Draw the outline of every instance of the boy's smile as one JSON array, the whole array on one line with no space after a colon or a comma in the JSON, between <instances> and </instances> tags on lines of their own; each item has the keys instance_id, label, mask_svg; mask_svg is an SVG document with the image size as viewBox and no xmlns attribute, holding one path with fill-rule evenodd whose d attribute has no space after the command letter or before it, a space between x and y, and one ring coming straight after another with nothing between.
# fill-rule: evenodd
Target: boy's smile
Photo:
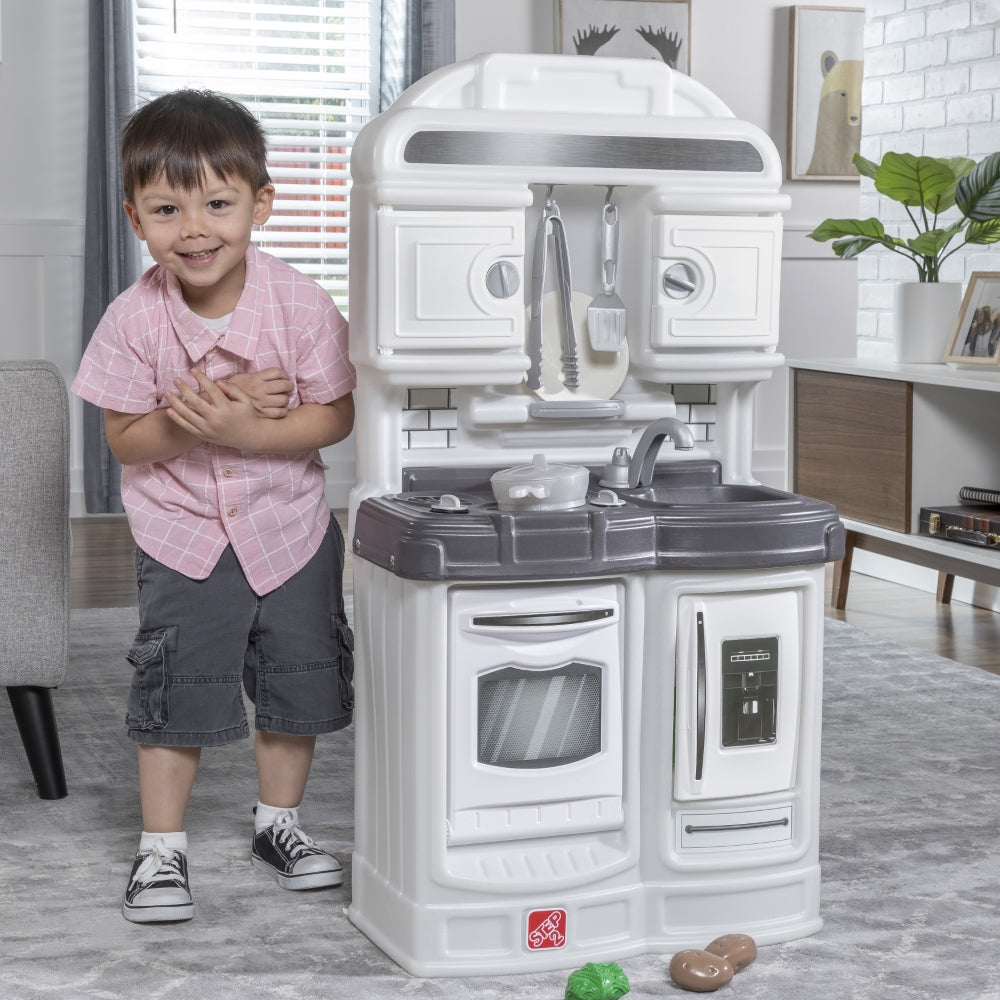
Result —
<instances>
[{"instance_id":1,"label":"boy's smile","mask_svg":"<svg viewBox=\"0 0 1000 1000\"><path fill-rule=\"evenodd\" d=\"M269 218L275 190L269 184L255 193L248 182L239 177L223 178L206 167L205 183L190 191L171 186L162 175L150 184L136 191L134 201L125 201L124 207L134 231L144 241L155 262L178 278L186 301L193 311L207 318L224 316L235 308L243 288L245 273L245 258L253 226L263 224Z\"/></svg>"}]
</instances>

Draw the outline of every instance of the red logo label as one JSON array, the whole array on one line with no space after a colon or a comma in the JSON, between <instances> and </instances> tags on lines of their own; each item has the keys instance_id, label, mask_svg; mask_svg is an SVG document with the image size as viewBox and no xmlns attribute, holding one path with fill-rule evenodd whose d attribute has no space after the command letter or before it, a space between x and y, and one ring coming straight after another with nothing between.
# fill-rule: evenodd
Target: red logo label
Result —
<instances>
[{"instance_id":1,"label":"red logo label","mask_svg":"<svg viewBox=\"0 0 1000 1000\"><path fill-rule=\"evenodd\" d=\"M547 909L529 912L527 920L527 933L526 942L528 950L556 949L564 947L566 943L566 927L567 915L565 909Z\"/></svg>"}]
</instances>

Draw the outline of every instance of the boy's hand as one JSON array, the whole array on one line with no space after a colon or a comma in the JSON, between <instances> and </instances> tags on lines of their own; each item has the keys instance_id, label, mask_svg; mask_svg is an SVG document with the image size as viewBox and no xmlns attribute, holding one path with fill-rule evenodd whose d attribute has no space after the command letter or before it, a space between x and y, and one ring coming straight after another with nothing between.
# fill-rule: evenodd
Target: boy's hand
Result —
<instances>
[{"instance_id":1,"label":"boy's hand","mask_svg":"<svg viewBox=\"0 0 1000 1000\"><path fill-rule=\"evenodd\" d=\"M219 383L224 390L227 385L235 385L250 399L258 416L267 418L280 419L287 415L293 384L284 371L276 367L256 372L240 373L223 380Z\"/></svg>"},{"instance_id":2,"label":"boy's hand","mask_svg":"<svg viewBox=\"0 0 1000 1000\"><path fill-rule=\"evenodd\" d=\"M256 451L257 438L255 425L260 421L252 398L230 379L222 383L215 383L199 370L192 369L192 374L202 390L198 393L180 379L175 380L178 393L165 393L169 406L168 413L173 422L186 431L208 442L247 451Z\"/></svg>"}]
</instances>

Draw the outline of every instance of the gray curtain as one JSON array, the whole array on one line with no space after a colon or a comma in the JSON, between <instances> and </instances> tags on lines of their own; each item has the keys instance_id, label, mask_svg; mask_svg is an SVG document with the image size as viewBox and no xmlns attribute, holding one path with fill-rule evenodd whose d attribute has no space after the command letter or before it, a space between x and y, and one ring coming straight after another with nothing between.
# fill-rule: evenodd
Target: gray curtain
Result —
<instances>
[{"instance_id":1,"label":"gray curtain","mask_svg":"<svg viewBox=\"0 0 1000 1000\"><path fill-rule=\"evenodd\" d=\"M454 0L382 0L381 31L381 66L379 111L385 110L408 86L429 72L455 61L455 13Z\"/></svg>"},{"instance_id":2,"label":"gray curtain","mask_svg":"<svg viewBox=\"0 0 1000 1000\"><path fill-rule=\"evenodd\" d=\"M121 207L122 191L118 149L118 128L132 108L133 72L130 0L89 0L89 102L86 201L86 233L82 341L85 348L108 304L140 276L140 248ZM86 508L89 513L121 512L120 467L107 447L101 410L87 402L84 406L84 485Z\"/></svg>"}]
</instances>

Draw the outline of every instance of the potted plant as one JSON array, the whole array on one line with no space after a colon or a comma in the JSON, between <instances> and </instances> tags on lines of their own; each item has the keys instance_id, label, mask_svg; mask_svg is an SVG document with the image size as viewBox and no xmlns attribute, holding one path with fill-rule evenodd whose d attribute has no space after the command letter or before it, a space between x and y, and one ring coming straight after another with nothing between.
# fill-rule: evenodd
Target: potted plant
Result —
<instances>
[{"instance_id":1,"label":"potted plant","mask_svg":"<svg viewBox=\"0 0 1000 1000\"><path fill-rule=\"evenodd\" d=\"M986 245L1000 241L1000 153L992 153L978 163L965 157L945 158L888 152L879 165L857 154L852 159L860 174L871 178L877 191L902 205L915 231L913 235L889 235L880 219L826 219L809 236L819 242L833 240L832 251L846 260L878 246L908 258L916 267L919 281L897 285L895 318L897 359L903 361L940 361L961 301L961 282L940 282L941 265L953 254L969 245Z\"/></svg>"}]
</instances>

